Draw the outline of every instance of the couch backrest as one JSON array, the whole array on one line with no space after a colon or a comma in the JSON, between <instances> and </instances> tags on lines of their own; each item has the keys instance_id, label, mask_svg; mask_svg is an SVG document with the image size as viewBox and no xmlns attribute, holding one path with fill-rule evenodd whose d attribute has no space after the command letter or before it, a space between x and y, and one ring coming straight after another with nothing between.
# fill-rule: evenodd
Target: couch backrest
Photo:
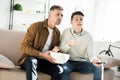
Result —
<instances>
[{"instance_id":1,"label":"couch backrest","mask_svg":"<svg viewBox=\"0 0 120 80\"><path fill-rule=\"evenodd\" d=\"M10 59L11 59L16 65L18 60L22 54L22 51L20 49L20 44L24 36L25 32L21 31L7 30L0 29L0 54L2 54Z\"/></svg>"}]
</instances>

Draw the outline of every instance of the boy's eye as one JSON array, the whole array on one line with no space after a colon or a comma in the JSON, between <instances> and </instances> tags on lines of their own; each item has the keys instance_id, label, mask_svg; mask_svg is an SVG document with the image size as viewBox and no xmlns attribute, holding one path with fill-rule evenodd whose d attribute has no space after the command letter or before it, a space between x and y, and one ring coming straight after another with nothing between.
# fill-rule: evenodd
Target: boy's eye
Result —
<instances>
[{"instance_id":1,"label":"boy's eye","mask_svg":"<svg viewBox=\"0 0 120 80\"><path fill-rule=\"evenodd\" d=\"M83 21L82 17L81 19L75 19L76 21L80 20L78 21Z\"/></svg>"},{"instance_id":2,"label":"boy's eye","mask_svg":"<svg viewBox=\"0 0 120 80\"><path fill-rule=\"evenodd\" d=\"M81 21L83 21L82 17L80 20Z\"/></svg>"}]
</instances>

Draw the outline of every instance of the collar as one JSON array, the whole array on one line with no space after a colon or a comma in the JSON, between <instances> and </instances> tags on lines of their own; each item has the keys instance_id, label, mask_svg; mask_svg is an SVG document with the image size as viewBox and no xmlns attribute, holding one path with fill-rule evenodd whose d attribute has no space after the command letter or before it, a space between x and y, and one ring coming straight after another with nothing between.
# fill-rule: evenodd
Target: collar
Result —
<instances>
[{"instance_id":1,"label":"collar","mask_svg":"<svg viewBox=\"0 0 120 80\"><path fill-rule=\"evenodd\" d=\"M84 30L82 27L82 31L78 34L75 33L73 28L72 28L70 29L72 34L75 35L83 35L85 31Z\"/></svg>"}]
</instances>

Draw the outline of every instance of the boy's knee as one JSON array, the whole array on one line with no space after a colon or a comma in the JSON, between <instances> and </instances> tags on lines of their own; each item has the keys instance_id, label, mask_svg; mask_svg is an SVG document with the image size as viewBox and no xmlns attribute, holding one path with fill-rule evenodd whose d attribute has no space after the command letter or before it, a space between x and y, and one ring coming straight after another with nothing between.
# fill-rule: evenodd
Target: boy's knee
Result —
<instances>
[{"instance_id":1,"label":"boy's knee","mask_svg":"<svg viewBox=\"0 0 120 80\"><path fill-rule=\"evenodd\" d=\"M67 67L69 66L63 66L63 72L66 73L70 73L71 70Z\"/></svg>"}]
</instances>

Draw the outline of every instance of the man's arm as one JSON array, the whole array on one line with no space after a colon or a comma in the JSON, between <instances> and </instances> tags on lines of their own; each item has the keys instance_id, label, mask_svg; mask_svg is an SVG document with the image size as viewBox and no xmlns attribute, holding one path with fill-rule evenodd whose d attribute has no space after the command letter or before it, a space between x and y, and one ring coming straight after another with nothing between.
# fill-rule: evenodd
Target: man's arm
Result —
<instances>
[{"instance_id":1,"label":"man's arm","mask_svg":"<svg viewBox=\"0 0 120 80\"><path fill-rule=\"evenodd\" d=\"M34 27L34 24L32 24L28 29L21 44L21 50L26 54L32 56L39 56L40 51L39 51L34 48L33 49L33 45L36 33L36 29L32 27Z\"/></svg>"}]
</instances>

